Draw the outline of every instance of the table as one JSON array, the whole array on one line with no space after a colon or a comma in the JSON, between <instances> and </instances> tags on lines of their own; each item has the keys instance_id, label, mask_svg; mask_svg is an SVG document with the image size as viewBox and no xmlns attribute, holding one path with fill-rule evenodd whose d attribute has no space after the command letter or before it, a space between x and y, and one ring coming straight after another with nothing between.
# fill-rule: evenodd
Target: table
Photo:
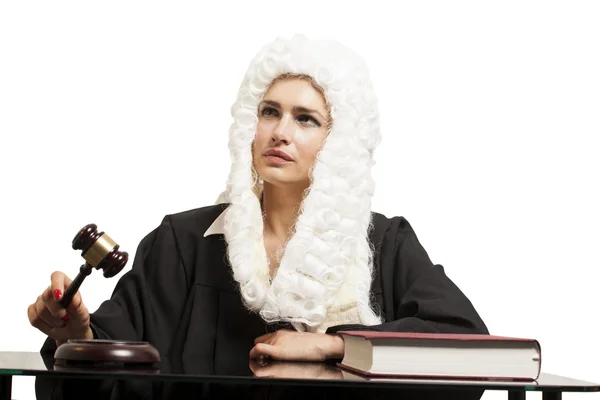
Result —
<instances>
[{"instance_id":1,"label":"table","mask_svg":"<svg viewBox=\"0 0 600 400\"><path fill-rule=\"evenodd\" d=\"M250 387L265 385L273 387L284 387L341 388L352 388L353 391L386 389L419 391L430 390L452 391L463 390L472 391L499 390L506 391L509 400L520 400L526 398L526 393L532 391L541 391L544 400L560 400L563 392L600 392L600 384L544 373L534 382L439 380L411 379L376 379L368 380L339 368L331 363L283 362L261 362L248 359L248 365L228 374L187 374L169 369L168 365L159 365L158 369L142 370L123 370L82 367L55 367L53 357L36 352L0 352L0 400L11 400L12 376L36 376L36 389L38 380L47 378L58 380L68 378L69 381L86 380L85 382L100 382L107 379L131 380L159 382L205 384L215 384Z\"/></svg>"}]
</instances>

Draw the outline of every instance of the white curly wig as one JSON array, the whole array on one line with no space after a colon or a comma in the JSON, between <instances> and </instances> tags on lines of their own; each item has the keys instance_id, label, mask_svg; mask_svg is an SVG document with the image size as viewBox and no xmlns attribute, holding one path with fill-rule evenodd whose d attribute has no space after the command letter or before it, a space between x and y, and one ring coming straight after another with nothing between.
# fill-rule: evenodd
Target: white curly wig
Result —
<instances>
[{"instance_id":1,"label":"white curly wig","mask_svg":"<svg viewBox=\"0 0 600 400\"><path fill-rule=\"evenodd\" d=\"M298 330L322 332L329 326L341 323L377 324L382 321L370 302L370 287L372 279L372 250L367 236L371 221L371 200L374 190L371 172L374 151L380 141L377 102L366 65L360 56L336 41L312 41L301 34L289 39L280 38L262 48L251 62L231 110L234 121L230 128L229 145L232 164L225 190L216 201L229 203L225 217L224 231L228 246L228 257L235 281L239 283L242 299L247 308L256 312L267 322L288 321ZM264 245L261 203L262 184L253 171L252 147L258 120L258 108L263 96L275 79L288 74L308 75L322 90L332 119L330 131L311 171L311 184L303 199L293 232L286 246L280 265L272 282L269 278L269 262Z\"/></svg>"}]
</instances>

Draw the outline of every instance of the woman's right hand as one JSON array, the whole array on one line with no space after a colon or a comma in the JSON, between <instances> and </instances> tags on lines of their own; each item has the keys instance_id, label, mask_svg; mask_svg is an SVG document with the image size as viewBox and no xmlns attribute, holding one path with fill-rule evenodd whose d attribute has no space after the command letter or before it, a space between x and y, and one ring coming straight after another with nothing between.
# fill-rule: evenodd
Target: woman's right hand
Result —
<instances>
[{"instance_id":1,"label":"woman's right hand","mask_svg":"<svg viewBox=\"0 0 600 400\"><path fill-rule=\"evenodd\" d=\"M31 325L35 327L55 340L58 346L70 339L93 339L93 334L90 327L90 316L88 311L82 300L81 294L78 290L67 309L63 308L59 303L66 289L73 281L62 272L57 271L51 274L51 283L28 309L28 315Z\"/></svg>"}]
</instances>

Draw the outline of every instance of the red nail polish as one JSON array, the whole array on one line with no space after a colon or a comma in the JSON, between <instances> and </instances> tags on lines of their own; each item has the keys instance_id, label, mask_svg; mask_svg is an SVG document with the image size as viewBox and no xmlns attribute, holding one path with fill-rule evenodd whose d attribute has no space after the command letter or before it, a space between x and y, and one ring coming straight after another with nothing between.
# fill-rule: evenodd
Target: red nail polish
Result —
<instances>
[{"instance_id":1,"label":"red nail polish","mask_svg":"<svg viewBox=\"0 0 600 400\"><path fill-rule=\"evenodd\" d=\"M70 319L71 318L67 315L65 315L65 316L61 318L65 323L69 321Z\"/></svg>"},{"instance_id":2,"label":"red nail polish","mask_svg":"<svg viewBox=\"0 0 600 400\"><path fill-rule=\"evenodd\" d=\"M53 293L55 300L57 300L58 301L62 293L61 291L57 289Z\"/></svg>"}]
</instances>

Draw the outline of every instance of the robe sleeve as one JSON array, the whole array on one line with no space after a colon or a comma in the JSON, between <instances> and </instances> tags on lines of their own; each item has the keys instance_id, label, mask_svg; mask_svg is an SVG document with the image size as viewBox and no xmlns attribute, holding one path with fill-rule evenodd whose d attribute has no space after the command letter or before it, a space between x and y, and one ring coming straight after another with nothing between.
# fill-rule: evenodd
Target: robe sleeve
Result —
<instances>
[{"instance_id":1,"label":"robe sleeve","mask_svg":"<svg viewBox=\"0 0 600 400\"><path fill-rule=\"evenodd\" d=\"M168 215L158 227L142 239L137 249L131 269L122 276L117 283L110 299L103 302L96 311L90 314L91 326L95 339L105 339L135 341L149 341L159 352L161 358L167 357L187 300L188 292L188 277L178 247L178 242ZM96 389L98 398L110 398L114 380L63 380L44 395L53 398L75 398L82 393L89 394L90 387ZM56 349L55 341L48 337L41 348L41 354L53 354ZM85 302L85 282L80 289ZM41 387L43 379L35 384ZM100 274L101 270L93 272Z\"/></svg>"},{"instance_id":2,"label":"robe sleeve","mask_svg":"<svg viewBox=\"0 0 600 400\"><path fill-rule=\"evenodd\" d=\"M117 284L110 300L104 302L91 316L91 324L96 338L103 339L149 341L158 349L162 356L169 351L169 346L178 328L188 295L188 278L180 254L177 241L169 217L165 217L160 226L144 238L137 249L132 269L121 278Z\"/></svg>"},{"instance_id":3,"label":"robe sleeve","mask_svg":"<svg viewBox=\"0 0 600 400\"><path fill-rule=\"evenodd\" d=\"M396 235L393 258L381 253L381 274L384 302L385 320L382 324L370 326L351 324L333 326L328 329L326 333L334 333L344 330L358 330L447 333L470 333L489 334L486 326L471 302L446 274L442 266L433 264L409 223L403 218ZM394 263L388 268L387 262Z\"/></svg>"}]
</instances>

